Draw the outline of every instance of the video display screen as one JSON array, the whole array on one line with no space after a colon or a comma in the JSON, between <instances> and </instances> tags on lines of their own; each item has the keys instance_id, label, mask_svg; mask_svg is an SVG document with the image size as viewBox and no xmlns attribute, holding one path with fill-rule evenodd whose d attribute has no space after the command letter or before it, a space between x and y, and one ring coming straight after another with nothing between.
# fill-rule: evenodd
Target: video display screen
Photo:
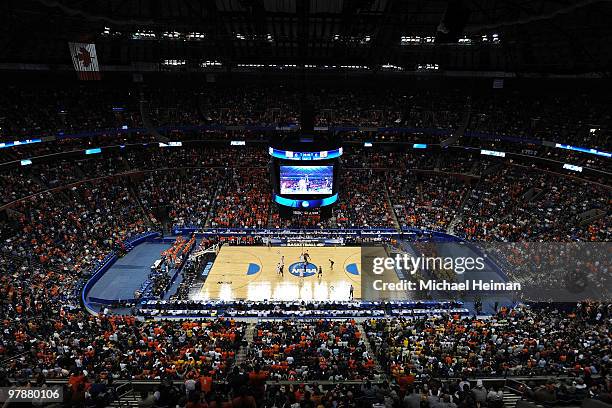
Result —
<instances>
[{"instance_id":1,"label":"video display screen","mask_svg":"<svg viewBox=\"0 0 612 408\"><path fill-rule=\"evenodd\" d=\"M280 166L280 194L285 195L296 194L294 195L317 194L332 194L333 186L333 166Z\"/></svg>"}]
</instances>

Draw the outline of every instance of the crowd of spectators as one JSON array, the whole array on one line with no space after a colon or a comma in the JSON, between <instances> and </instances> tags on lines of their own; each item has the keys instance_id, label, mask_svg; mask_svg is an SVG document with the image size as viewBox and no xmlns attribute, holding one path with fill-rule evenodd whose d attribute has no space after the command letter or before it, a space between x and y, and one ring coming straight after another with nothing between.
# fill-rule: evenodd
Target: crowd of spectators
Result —
<instances>
[{"instance_id":1,"label":"crowd of spectators","mask_svg":"<svg viewBox=\"0 0 612 408\"><path fill-rule=\"evenodd\" d=\"M417 393L433 404L451 399L456 403L481 398L491 402L499 398L499 392L481 392L478 383L469 394L454 394L438 387L434 390L402 388L405 381L462 376L499 376L535 373L574 376L577 384L590 383L593 376L605 376L609 371L610 340L609 335L610 305L582 304L576 311L505 309L491 319L461 318L447 316L365 321L363 333L354 321L304 321L260 322L247 353L248 366L230 368L245 335L246 326L230 319L195 321L141 321L129 316L92 316L80 310L75 293L90 267L129 235L144 230L142 211L129 199L129 187L115 179L98 184L84 184L62 192L66 197L60 201L50 194L20 204L17 209L21 214L14 236L2 243L1 303L4 329L0 335L0 354L12 358L4 368L12 378L67 378L74 387L72 396L86 390L86 399L100 394L93 385L112 383L112 379L133 378L185 382L185 390L193 391L194 382L237 377L241 372L256 373L245 383L251 387L246 391L192 394L189 398L227 402L228 395L260 401L267 396L307 402L313 398L402 401L406 394ZM335 390L331 394L321 389L291 397L279 390L259 388L262 380L287 379L327 380L366 379L354 392ZM382 364L382 371L392 374L392 385L367 383L369 378L382 375L375 368L375 356ZM558 399L566 398L576 386L571 383L546 389ZM539 389L533 389L533 398L552 398ZM366 346L366 333L376 355L370 355ZM600 386L593 390L595 397L606 390ZM160 390L157 399L166 398Z\"/></svg>"},{"instance_id":2,"label":"crowd of spectators","mask_svg":"<svg viewBox=\"0 0 612 408\"><path fill-rule=\"evenodd\" d=\"M361 379L375 372L375 362L368 354L362 335L355 321L333 321L320 319L316 321L297 321L291 320L260 322L256 325L253 340L249 346L248 360L266 372L270 379L287 380L321 380L336 381Z\"/></svg>"},{"instance_id":3,"label":"crowd of spectators","mask_svg":"<svg viewBox=\"0 0 612 408\"><path fill-rule=\"evenodd\" d=\"M145 172L143 180L137 183L137 195L145 209L151 212L151 217L156 218L154 214L167 213L169 221L176 226L192 226L198 228L203 228L212 204L213 198L217 188L225 174L225 170L213 168L182 169L177 172L172 170Z\"/></svg>"},{"instance_id":4,"label":"crowd of spectators","mask_svg":"<svg viewBox=\"0 0 612 408\"><path fill-rule=\"evenodd\" d=\"M73 161L65 159L37 163L25 170L3 170L0 180L3 205L40 192L11 206L1 224L0 261L0 352L6 376L19 379L67 378L75 407L112 389L113 378L164 380L154 396L142 396L156 404L178 401L189 406L256 407L273 400L277 407L341 407L378 403L388 407L471 407L477 402L495 407L502 394L478 384L427 385L435 378L542 374L571 376L571 381L524 388L524 396L543 402L574 400L604 395L610 387L593 380L610 374L610 305L585 303L569 312L556 309L504 308L490 319L466 318L444 314L440 316L367 320L362 331L355 321L308 320L259 321L244 364L234 365L239 349L245 345L246 324L226 318L205 320L142 320L131 316L89 315L78 304L79 291L94 266L113 250L121 253L127 237L150 229L161 207L168 208L168 220L175 225L263 228L289 226L276 213L268 195L267 151L244 145L239 149L204 147L127 149L122 153ZM394 227L394 214L401 225L446 230L455 219L454 232L473 240L609 241L611 237L609 188L516 166L495 164L473 157L461 162L448 156L419 153L374 153L360 147L342 157L347 170L340 175L341 198L330 220L302 217L299 226L344 228L359 227ZM72 90L10 88L0 94L0 140L142 126L131 90L112 91L84 85ZM470 129L605 147L609 145L609 108L606 103L546 96L524 100L506 94L494 100L473 99ZM317 125L400 126L452 130L460 120L466 100L455 92L442 99L431 93L320 92L312 97L319 110ZM150 92L156 124L277 124L297 122L297 99L295 93L281 89L247 88L239 92L210 92L188 95ZM105 143L124 144L125 135L109 135L1 150L1 162ZM364 380L359 386L341 385L325 389L311 383L321 380ZM317 306L275 305L273 310L315 314ZM263 387L265 380L308 380L309 385ZM481 177L472 189L467 177L447 177L438 172L465 173ZM131 171L144 174L91 181L86 179ZM211 386L212 380L228 380L228 392L218 392ZM199 137L227 140L235 134L221 131ZM237 315L264 305L233 305ZM152 142L150 136L132 133L130 142ZM358 306L342 305L337 311L351 314ZM85 182L52 192L41 191L81 181ZM383 373L391 374L390 383L382 382ZM411 173L414 168L438 173ZM388 140L395 138L383 133L376 137ZM349 136L359 140L367 136L362 133ZM372 345L375 355L369 354L366 341Z\"/></svg>"},{"instance_id":5,"label":"crowd of spectators","mask_svg":"<svg viewBox=\"0 0 612 408\"><path fill-rule=\"evenodd\" d=\"M182 322L165 321L141 322L129 316L91 316L75 310L71 311L61 310L59 314L48 316L45 310L46 319L33 319L14 324L7 330L17 337L4 341L6 355L18 354L22 357L10 361L4 370L13 378L34 378L41 375L47 378L63 378L72 380L75 375L81 377L82 381L99 376L118 379L159 379L163 378L184 379L205 375L215 378L223 378L228 372L242 343L245 324L225 319ZM49 307L48 313L56 311Z\"/></svg>"},{"instance_id":6,"label":"crowd of spectators","mask_svg":"<svg viewBox=\"0 0 612 408\"><path fill-rule=\"evenodd\" d=\"M413 227L422 228L434 231L446 231L451 221L455 218L468 189L466 182L447 175L422 173L409 173L405 175L391 172L387 180L390 199L394 206L394 209L401 227Z\"/></svg>"},{"instance_id":7,"label":"crowd of spectators","mask_svg":"<svg viewBox=\"0 0 612 408\"><path fill-rule=\"evenodd\" d=\"M243 365L230 374L227 385L214 384L210 389L205 381L189 380L182 382L162 381L153 394L142 392L141 401L144 406L160 404L182 407L191 407L222 406L239 408L250 407L330 408L334 407L375 408L470 408L477 407L500 408L504 406L504 386L498 382L471 381L464 379L449 381L432 381L404 386L386 381L372 381L368 380L355 384L339 384L330 385L303 383L284 385L271 383L261 390L261 370ZM578 405L588 398L604 402L610 402L609 384L595 380L586 381L581 378L573 381L555 380L551 379L540 385L531 382L522 386L523 395L520 399L533 401L545 406L566 405Z\"/></svg>"},{"instance_id":8,"label":"crowd of spectators","mask_svg":"<svg viewBox=\"0 0 612 408\"><path fill-rule=\"evenodd\" d=\"M539 139L602 148L609 147L610 103L606 96L590 97L572 92L539 92L535 90L498 90L494 92L477 92L470 96L466 90L451 87L443 90L396 89L331 87L312 88L307 98L316 109L315 126L357 126L413 129L408 136L390 132L367 135L367 139L384 141L413 140L433 136L432 142L438 142L458 128L467 112L471 113L467 130L469 135L484 134L508 135L526 139ZM55 136L103 131L96 138L110 140L119 136L114 132L125 127L139 131L144 127L140 114L140 102L143 96L153 124L165 132L167 127L211 125L263 125L274 126L299 123L300 104L303 99L297 89L285 85L267 86L260 85L234 86L215 85L188 87L149 86L141 91L132 86L111 86L102 83L40 88L26 85L3 87L0 102L0 140L17 140L30 137ZM232 131L221 134L199 135L195 138L233 138ZM364 134L358 133L348 139L363 140ZM65 141L67 147L79 142ZM248 137L261 138L260 133Z\"/></svg>"},{"instance_id":9,"label":"crowd of spectators","mask_svg":"<svg viewBox=\"0 0 612 408\"><path fill-rule=\"evenodd\" d=\"M608 223L610 207L610 190L604 186L593 184L582 184L580 180L560 177L556 174L551 174L519 166L504 165L482 176L479 183L472 189L461 209L462 214L454 228L454 232L469 239L483 241L491 240L512 242L525 240L554 241L566 241L609 236L611 232ZM594 212L603 217L591 220Z\"/></svg>"},{"instance_id":10,"label":"crowd of spectators","mask_svg":"<svg viewBox=\"0 0 612 408\"><path fill-rule=\"evenodd\" d=\"M10 86L4 86L0 95L0 140L19 140L34 137L53 136L105 129L116 129L124 126L133 127L142 126L135 95L130 88L90 84L76 85L72 83L70 87Z\"/></svg>"},{"instance_id":11,"label":"crowd of spectators","mask_svg":"<svg viewBox=\"0 0 612 408\"><path fill-rule=\"evenodd\" d=\"M391 210L386 193L385 181L386 181L385 173L369 170L357 171L345 170L342 176L340 186L340 193L342 197L334 212L336 228L384 227L393 225Z\"/></svg>"},{"instance_id":12,"label":"crowd of spectators","mask_svg":"<svg viewBox=\"0 0 612 408\"><path fill-rule=\"evenodd\" d=\"M199 146L179 148L145 148L75 160L65 159L8 170L0 179L4 192L2 202L7 204L39 192L97 178L107 179L110 173L121 175L134 203L141 203L148 218L156 224L162 221L171 226L275 228L329 228L410 227L451 232L471 240L512 241L530 239L545 241L592 240L606 241L612 233L608 220L610 211L609 187L570 176L565 176L515 164L464 155L455 160L466 164L456 164L447 153L396 152L392 153L371 152L366 148L346 149L343 159L344 163L339 175L339 203L333 207L331 218L323 218L318 214L308 214L290 219L283 219L270 199L262 190L271 191L266 164L269 159L263 147L228 148Z\"/></svg>"},{"instance_id":13,"label":"crowd of spectators","mask_svg":"<svg viewBox=\"0 0 612 408\"><path fill-rule=\"evenodd\" d=\"M31 177L31 172L20 169L7 169L0 174L0 187L2 190L2 194L0 197L0 204L7 204L41 191L46 187L38 183Z\"/></svg>"},{"instance_id":14,"label":"crowd of spectators","mask_svg":"<svg viewBox=\"0 0 612 408\"><path fill-rule=\"evenodd\" d=\"M215 200L214 208L210 218L210 224L211 228L226 227L257 228L267 227L270 214L270 194L262 194L262 189L271 191L267 169L256 168L250 169L237 168L229 171L224 179Z\"/></svg>"},{"instance_id":15,"label":"crowd of spectators","mask_svg":"<svg viewBox=\"0 0 612 408\"><path fill-rule=\"evenodd\" d=\"M511 309L503 308L490 319L467 318L462 319L448 315L444 316L414 319L371 320L364 322L364 328L375 352L381 363L398 380L405 375L413 379L427 380L431 378L472 376L541 375L578 376L607 375L610 369L610 352L611 342L609 329L611 310L609 304L596 304L584 303L572 312L562 312L553 308L539 308L534 310L524 307Z\"/></svg>"}]
</instances>

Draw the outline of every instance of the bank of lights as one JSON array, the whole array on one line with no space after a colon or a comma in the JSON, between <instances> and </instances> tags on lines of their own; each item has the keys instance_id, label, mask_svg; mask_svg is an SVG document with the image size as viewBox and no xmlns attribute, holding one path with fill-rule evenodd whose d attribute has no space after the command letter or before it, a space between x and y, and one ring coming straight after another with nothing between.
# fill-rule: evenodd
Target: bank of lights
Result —
<instances>
[{"instance_id":1,"label":"bank of lights","mask_svg":"<svg viewBox=\"0 0 612 408\"><path fill-rule=\"evenodd\" d=\"M100 34L104 37L109 37L113 36L114 37L120 36L123 34L120 32L115 30L110 27L107 27L105 26Z\"/></svg>"},{"instance_id":2,"label":"bank of lights","mask_svg":"<svg viewBox=\"0 0 612 408\"><path fill-rule=\"evenodd\" d=\"M162 34L162 38L178 40L179 39L182 37L182 34L178 32L174 31L170 32L163 32Z\"/></svg>"},{"instance_id":3,"label":"bank of lights","mask_svg":"<svg viewBox=\"0 0 612 408\"><path fill-rule=\"evenodd\" d=\"M361 65L342 65L339 67L343 69L360 70L368 70L369 68L369 67Z\"/></svg>"},{"instance_id":4,"label":"bank of lights","mask_svg":"<svg viewBox=\"0 0 612 408\"><path fill-rule=\"evenodd\" d=\"M186 39L189 40L197 41L202 40L206 38L206 34L205 33L197 32L190 32L186 34Z\"/></svg>"},{"instance_id":5,"label":"bank of lights","mask_svg":"<svg viewBox=\"0 0 612 408\"><path fill-rule=\"evenodd\" d=\"M203 68L206 68L217 67L217 68L222 66L222 63L218 61L214 60L215 61L206 60L208 61L204 61L199 65Z\"/></svg>"},{"instance_id":6,"label":"bank of lights","mask_svg":"<svg viewBox=\"0 0 612 408\"><path fill-rule=\"evenodd\" d=\"M152 30L138 30L129 34L129 37L134 40L154 40L158 38L165 40L182 41L201 41L206 38L206 34L202 32L182 32L171 30L158 33ZM121 35L121 33L113 30L109 27L105 27L101 34L103 36L116 36Z\"/></svg>"},{"instance_id":7,"label":"bank of lights","mask_svg":"<svg viewBox=\"0 0 612 408\"><path fill-rule=\"evenodd\" d=\"M131 38L135 40L149 40L156 39L157 35L152 31L148 31L140 30L133 33L132 32Z\"/></svg>"},{"instance_id":8,"label":"bank of lights","mask_svg":"<svg viewBox=\"0 0 612 408\"><path fill-rule=\"evenodd\" d=\"M190 32L184 33L176 31L166 31L161 34L162 38L167 40L188 41L200 41L206 39L206 34L199 32Z\"/></svg>"},{"instance_id":9,"label":"bank of lights","mask_svg":"<svg viewBox=\"0 0 612 408\"><path fill-rule=\"evenodd\" d=\"M249 40L264 40L270 43L274 42L274 38L272 34L268 33L263 35L249 35L240 33L236 33L235 38L242 41Z\"/></svg>"},{"instance_id":10,"label":"bank of lights","mask_svg":"<svg viewBox=\"0 0 612 408\"><path fill-rule=\"evenodd\" d=\"M436 71L440 69L440 68L439 64L418 64L417 66L417 70L420 71Z\"/></svg>"},{"instance_id":11,"label":"bank of lights","mask_svg":"<svg viewBox=\"0 0 612 408\"><path fill-rule=\"evenodd\" d=\"M467 46L479 44L498 44L500 41L500 35L496 33L492 34L486 34L478 36L469 37L465 36L459 39L457 43L463 46ZM432 45L435 43L435 37L431 36L408 35L400 37L400 46L409 46Z\"/></svg>"},{"instance_id":12,"label":"bank of lights","mask_svg":"<svg viewBox=\"0 0 612 408\"><path fill-rule=\"evenodd\" d=\"M435 37L431 36L423 36L423 37L414 35L416 36L402 36L400 40L400 45L404 46L417 45L424 45L422 44L429 45L434 44L435 40Z\"/></svg>"},{"instance_id":13,"label":"bank of lights","mask_svg":"<svg viewBox=\"0 0 612 408\"><path fill-rule=\"evenodd\" d=\"M387 64L382 65L381 68L385 70L398 71L403 71L404 69L402 67L387 63Z\"/></svg>"},{"instance_id":14,"label":"bank of lights","mask_svg":"<svg viewBox=\"0 0 612 408\"><path fill-rule=\"evenodd\" d=\"M162 65L169 66L183 66L187 64L186 60L172 59L165 59L164 61L163 59Z\"/></svg>"},{"instance_id":15,"label":"bank of lights","mask_svg":"<svg viewBox=\"0 0 612 408\"><path fill-rule=\"evenodd\" d=\"M368 44L370 43L372 39L372 35L356 36L342 36L339 34L334 34L332 38L334 42L335 41L339 41L349 43L359 44L363 45Z\"/></svg>"}]
</instances>

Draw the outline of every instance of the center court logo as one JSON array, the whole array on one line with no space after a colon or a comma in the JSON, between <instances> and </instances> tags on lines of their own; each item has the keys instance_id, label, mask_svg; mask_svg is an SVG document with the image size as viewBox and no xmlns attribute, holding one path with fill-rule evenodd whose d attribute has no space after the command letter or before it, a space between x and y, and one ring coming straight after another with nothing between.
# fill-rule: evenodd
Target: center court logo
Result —
<instances>
[{"instance_id":1,"label":"center court logo","mask_svg":"<svg viewBox=\"0 0 612 408\"><path fill-rule=\"evenodd\" d=\"M318 269L317 266L312 263L308 263L305 268L303 262L297 262L291 264L288 269L289 273L297 277L300 277L302 272L304 277L312 276L316 274Z\"/></svg>"}]
</instances>

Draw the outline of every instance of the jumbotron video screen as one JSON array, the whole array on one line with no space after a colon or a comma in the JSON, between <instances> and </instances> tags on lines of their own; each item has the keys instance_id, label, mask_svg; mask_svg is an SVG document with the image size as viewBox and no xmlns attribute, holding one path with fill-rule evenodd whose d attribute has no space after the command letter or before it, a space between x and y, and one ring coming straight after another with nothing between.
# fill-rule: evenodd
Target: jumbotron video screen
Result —
<instances>
[{"instance_id":1,"label":"jumbotron video screen","mask_svg":"<svg viewBox=\"0 0 612 408\"><path fill-rule=\"evenodd\" d=\"M280 190L281 194L332 194L333 182L333 166L286 166L280 165Z\"/></svg>"}]
</instances>

